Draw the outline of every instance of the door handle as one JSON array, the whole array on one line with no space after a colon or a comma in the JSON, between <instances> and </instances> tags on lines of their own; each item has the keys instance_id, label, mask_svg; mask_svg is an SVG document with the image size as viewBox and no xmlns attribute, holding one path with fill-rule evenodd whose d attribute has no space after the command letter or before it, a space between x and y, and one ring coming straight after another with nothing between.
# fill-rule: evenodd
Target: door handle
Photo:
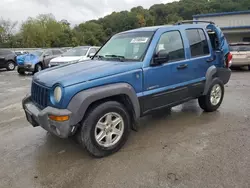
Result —
<instances>
[{"instance_id":1,"label":"door handle","mask_svg":"<svg viewBox=\"0 0 250 188\"><path fill-rule=\"evenodd\" d=\"M181 65L180 65L176 68L179 69L184 69L188 67L188 64L183 64Z\"/></svg>"}]
</instances>

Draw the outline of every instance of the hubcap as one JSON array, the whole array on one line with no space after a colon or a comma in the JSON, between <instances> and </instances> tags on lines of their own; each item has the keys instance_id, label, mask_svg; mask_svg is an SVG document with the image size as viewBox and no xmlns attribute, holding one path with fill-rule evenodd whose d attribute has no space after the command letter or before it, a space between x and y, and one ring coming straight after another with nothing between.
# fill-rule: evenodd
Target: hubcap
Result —
<instances>
[{"instance_id":1,"label":"hubcap","mask_svg":"<svg viewBox=\"0 0 250 188\"><path fill-rule=\"evenodd\" d=\"M215 84L217 85L214 85L211 91L210 98L210 100L211 104L215 106L216 105L220 102L222 94L221 86L219 84Z\"/></svg>"},{"instance_id":2,"label":"hubcap","mask_svg":"<svg viewBox=\"0 0 250 188\"><path fill-rule=\"evenodd\" d=\"M118 143L122 136L124 131L124 122L122 117L118 114L114 112L110 112L101 117L96 125L95 130L95 139L100 146L109 147L110 147Z\"/></svg>"},{"instance_id":3,"label":"hubcap","mask_svg":"<svg viewBox=\"0 0 250 188\"><path fill-rule=\"evenodd\" d=\"M9 69L13 70L11 69L15 69L13 68L15 67L13 63L9 63L9 67L8 65Z\"/></svg>"}]
</instances>

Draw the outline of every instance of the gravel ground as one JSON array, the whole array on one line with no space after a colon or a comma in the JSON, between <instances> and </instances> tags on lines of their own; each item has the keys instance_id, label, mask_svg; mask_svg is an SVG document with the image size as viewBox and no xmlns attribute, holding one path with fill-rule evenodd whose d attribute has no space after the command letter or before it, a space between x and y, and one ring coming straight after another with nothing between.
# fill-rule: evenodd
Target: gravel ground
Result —
<instances>
[{"instance_id":1,"label":"gravel ground","mask_svg":"<svg viewBox=\"0 0 250 188\"><path fill-rule=\"evenodd\" d=\"M44 187L59 188L71 188L75 187L88 188L112 187L119 188L164 188L173 187L184 188L188 187L193 188L250 188L250 182L250 91L250 72L244 71L234 71L230 81L226 87L225 97L221 107L216 113L203 113L195 100L173 108L171 112L161 111L156 115L144 117L140 122L140 132L132 132L128 141L121 151L111 156L101 159L95 159L90 157L87 152L72 140L65 140L57 138L40 128L33 128L25 119L21 106L21 100L29 91L32 76L20 76L15 72L0 71L0 182L0 188L40 188Z\"/></svg>"}]
</instances>

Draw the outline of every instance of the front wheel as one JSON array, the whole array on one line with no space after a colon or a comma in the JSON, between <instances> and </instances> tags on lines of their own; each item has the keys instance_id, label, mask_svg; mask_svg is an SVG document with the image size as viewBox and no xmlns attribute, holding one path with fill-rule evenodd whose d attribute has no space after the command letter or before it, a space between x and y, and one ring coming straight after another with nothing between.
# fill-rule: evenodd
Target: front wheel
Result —
<instances>
[{"instance_id":1,"label":"front wheel","mask_svg":"<svg viewBox=\"0 0 250 188\"><path fill-rule=\"evenodd\" d=\"M40 72L42 69L42 67L40 63L39 63L35 65L35 68L34 73Z\"/></svg>"},{"instance_id":2,"label":"front wheel","mask_svg":"<svg viewBox=\"0 0 250 188\"><path fill-rule=\"evenodd\" d=\"M89 111L87 116L83 123L80 131L81 131L80 135L81 143L87 150L92 156L99 157L103 157L111 154L119 150L125 143L128 137L130 130L130 120L129 115L125 107L121 104L117 102L113 101L109 101L101 104L93 108Z\"/></svg>"},{"instance_id":3,"label":"front wheel","mask_svg":"<svg viewBox=\"0 0 250 188\"><path fill-rule=\"evenodd\" d=\"M198 98L198 101L200 106L204 111L208 112L212 112L217 110L220 106L223 100L224 94L224 85L221 80L220 80L216 78L216 79L213 80L212 84L211 84L207 94Z\"/></svg>"},{"instance_id":4,"label":"front wheel","mask_svg":"<svg viewBox=\"0 0 250 188\"><path fill-rule=\"evenodd\" d=\"M13 71L15 69L16 65L14 62L10 61L8 61L7 64L7 70L9 71Z\"/></svg>"},{"instance_id":5,"label":"front wheel","mask_svg":"<svg viewBox=\"0 0 250 188\"><path fill-rule=\"evenodd\" d=\"M17 72L21 75L25 75L25 73L24 69L20 68L17 68Z\"/></svg>"}]
</instances>

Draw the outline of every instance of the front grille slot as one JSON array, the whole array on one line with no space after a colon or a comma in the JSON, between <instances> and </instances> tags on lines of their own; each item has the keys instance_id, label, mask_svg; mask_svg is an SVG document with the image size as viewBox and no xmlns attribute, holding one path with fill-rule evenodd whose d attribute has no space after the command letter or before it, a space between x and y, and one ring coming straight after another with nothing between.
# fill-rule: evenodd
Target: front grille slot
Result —
<instances>
[{"instance_id":1,"label":"front grille slot","mask_svg":"<svg viewBox=\"0 0 250 188\"><path fill-rule=\"evenodd\" d=\"M34 82L32 82L31 91L31 97L34 103L35 102L40 108L44 108L48 106L49 93L49 89L39 85L40 84L38 84Z\"/></svg>"}]
</instances>

